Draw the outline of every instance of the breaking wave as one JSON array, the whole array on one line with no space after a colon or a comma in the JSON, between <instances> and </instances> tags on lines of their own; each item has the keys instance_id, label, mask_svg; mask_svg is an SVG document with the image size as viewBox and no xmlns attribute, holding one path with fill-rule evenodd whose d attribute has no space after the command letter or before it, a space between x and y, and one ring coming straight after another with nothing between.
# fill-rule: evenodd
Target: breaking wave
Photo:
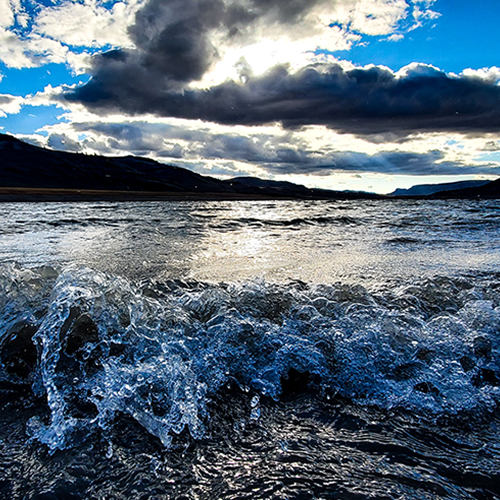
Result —
<instances>
[{"instance_id":1,"label":"breaking wave","mask_svg":"<svg viewBox=\"0 0 500 500\"><path fill-rule=\"evenodd\" d=\"M455 277L438 276L410 282L390 282L367 289L358 284L310 284L299 281L278 284L257 280L221 284L176 280L144 280L135 282L80 266L60 270L47 266L26 269L15 264L0 267L0 383L3 391L25 391L48 407L47 416L35 416L26 424L30 436L54 450L70 448L96 430L105 433L112 429L117 414L133 419L168 448L175 436L187 431L194 440L204 438L217 395L231 387L249 396L248 418L258 420L262 403L280 400L288 392L305 391L326 399L342 397L356 405L413 414L424 420L453 419L472 414L483 419L496 410L500 401L500 276L495 274Z\"/></svg>"}]
</instances>

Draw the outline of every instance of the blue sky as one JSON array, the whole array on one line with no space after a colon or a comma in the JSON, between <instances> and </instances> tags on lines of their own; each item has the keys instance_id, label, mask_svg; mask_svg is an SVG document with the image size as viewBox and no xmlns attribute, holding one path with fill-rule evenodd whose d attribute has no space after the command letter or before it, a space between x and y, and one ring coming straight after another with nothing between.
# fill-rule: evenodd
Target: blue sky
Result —
<instances>
[{"instance_id":1,"label":"blue sky","mask_svg":"<svg viewBox=\"0 0 500 500\"><path fill-rule=\"evenodd\" d=\"M473 2L462 0L299 0L289 1L229 0L0 0L0 131L46 147L93 154L118 155L137 154L223 178L250 175L336 189L359 189L383 192L422 183L481 178L492 179L500 177L500 86L498 21L500 17L500 3L492 0Z\"/></svg>"},{"instance_id":2,"label":"blue sky","mask_svg":"<svg viewBox=\"0 0 500 500\"><path fill-rule=\"evenodd\" d=\"M345 53L345 57L359 64L377 64L386 65L395 70L414 62L431 64L445 71L459 73L468 68L477 69L499 65L498 56L500 52L500 37L495 36L500 18L500 2L493 0L485 0L477 2L462 0L438 0L434 5L434 10L440 14L439 18L409 33L395 45L391 42L381 42L378 37L366 46L355 46L349 51Z\"/></svg>"}]
</instances>

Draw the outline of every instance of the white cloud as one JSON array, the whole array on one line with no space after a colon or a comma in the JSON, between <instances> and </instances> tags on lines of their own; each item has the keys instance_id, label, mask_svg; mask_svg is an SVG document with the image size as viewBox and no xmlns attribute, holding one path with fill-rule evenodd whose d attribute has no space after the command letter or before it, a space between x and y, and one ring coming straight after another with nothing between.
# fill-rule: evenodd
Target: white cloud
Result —
<instances>
[{"instance_id":1,"label":"white cloud","mask_svg":"<svg viewBox=\"0 0 500 500\"><path fill-rule=\"evenodd\" d=\"M390 35L397 27L398 23L407 16L408 5L405 0L359 0L351 13L351 25L352 29L361 33L374 36L379 35Z\"/></svg>"},{"instance_id":2,"label":"white cloud","mask_svg":"<svg viewBox=\"0 0 500 500\"><path fill-rule=\"evenodd\" d=\"M432 8L436 0L344 0L336 3L333 9L323 14L323 20L329 19L330 23L339 23L357 33L373 36L393 36L390 40L394 40L394 36L401 36L397 29L411 30L421 26L425 23L436 19L441 15L437 12L433 11Z\"/></svg>"},{"instance_id":3,"label":"white cloud","mask_svg":"<svg viewBox=\"0 0 500 500\"><path fill-rule=\"evenodd\" d=\"M421 76L419 77L430 76L437 76L443 74L441 70L435 66L429 64L419 63L410 63L399 70L395 74L397 78L405 79L411 76L414 77ZM455 76L457 75L448 74L448 76Z\"/></svg>"},{"instance_id":4,"label":"white cloud","mask_svg":"<svg viewBox=\"0 0 500 500\"><path fill-rule=\"evenodd\" d=\"M261 74L274 65L286 63L294 70L311 63L314 58L314 51L320 49L334 52L350 50L353 45L362 43L362 35L387 36L389 41L399 41L405 37L400 31L400 26L403 22L412 24L411 14L418 10L419 24L423 24L423 19L433 18L430 9L435 0L418 0L414 2L403 0L343 0L338 2L320 1L305 14L293 27L274 23L264 16L251 32L245 32L241 39L236 38L228 40L221 34L214 33L212 39L217 47L221 59L210 72L206 74L201 82L195 82L194 87L207 87L221 82L228 78L237 80L241 76L239 72L243 66L247 68L255 75Z\"/></svg>"},{"instance_id":5,"label":"white cloud","mask_svg":"<svg viewBox=\"0 0 500 500\"><path fill-rule=\"evenodd\" d=\"M319 38L312 38L301 40L280 39L274 40L264 40L242 47L227 47L224 56L214 67L211 71L204 75L202 81L191 83L191 88L207 88L221 83L229 78L236 81L245 77L246 71L255 76L262 74L277 64L287 64L292 72L310 64L319 63L329 63L340 62L334 56L325 54L317 55L311 51L311 47L329 46L331 50L348 50L352 44L360 39L359 35L342 32L338 30L331 30L329 41ZM325 41L324 45L320 45L321 40Z\"/></svg>"},{"instance_id":6,"label":"white cloud","mask_svg":"<svg viewBox=\"0 0 500 500\"><path fill-rule=\"evenodd\" d=\"M129 0L115 2L110 9L106 8L109 3L102 0L85 0L78 2L67 0L54 0L53 6L34 10L29 14L23 9L19 0L0 0L0 60L8 67L20 69L34 67L50 63L66 63L78 74L89 68L89 54L80 50L74 51L71 47L82 48L131 45L127 33L127 28L134 20L134 14L145 0ZM29 30L30 20L34 26Z\"/></svg>"},{"instance_id":7,"label":"white cloud","mask_svg":"<svg viewBox=\"0 0 500 500\"><path fill-rule=\"evenodd\" d=\"M35 31L41 35L71 46L88 47L102 47L107 45L118 46L126 46L131 44L126 28L134 21L135 14L144 0L133 0L116 2L109 10L102 0L84 0L80 3L66 0L53 7L42 10L36 19Z\"/></svg>"},{"instance_id":8,"label":"white cloud","mask_svg":"<svg viewBox=\"0 0 500 500\"><path fill-rule=\"evenodd\" d=\"M421 26L426 22L431 21L438 19L442 15L438 12L432 10L433 5L435 4L436 0L414 0L413 17L415 21L414 27L413 25L412 30Z\"/></svg>"},{"instance_id":9,"label":"white cloud","mask_svg":"<svg viewBox=\"0 0 500 500\"><path fill-rule=\"evenodd\" d=\"M491 67L489 68L483 68L475 70L473 69L465 69L462 73L462 75L470 78L474 78L490 84L500 84L500 67Z\"/></svg>"},{"instance_id":10,"label":"white cloud","mask_svg":"<svg viewBox=\"0 0 500 500\"><path fill-rule=\"evenodd\" d=\"M67 62L68 48L53 40L33 33L27 36L23 37L18 36L15 32L0 28L0 60L8 67L20 69L34 67L49 63L63 63Z\"/></svg>"},{"instance_id":11,"label":"white cloud","mask_svg":"<svg viewBox=\"0 0 500 500\"><path fill-rule=\"evenodd\" d=\"M4 28L8 28L12 26L17 22L20 26L25 26L27 18L29 18L24 10L20 0L0 0L0 29Z\"/></svg>"},{"instance_id":12,"label":"white cloud","mask_svg":"<svg viewBox=\"0 0 500 500\"><path fill-rule=\"evenodd\" d=\"M33 61L26 53L26 44L13 33L6 30L0 29L0 59L7 67L18 68L34 67L36 65Z\"/></svg>"},{"instance_id":13,"label":"white cloud","mask_svg":"<svg viewBox=\"0 0 500 500\"><path fill-rule=\"evenodd\" d=\"M396 42L401 40L404 39L404 35L402 34L393 34L386 39L389 41Z\"/></svg>"},{"instance_id":14,"label":"white cloud","mask_svg":"<svg viewBox=\"0 0 500 500\"><path fill-rule=\"evenodd\" d=\"M15 114L19 113L24 103L24 98L19 96L15 96L7 94L0 94L0 117L5 117L9 114Z\"/></svg>"}]
</instances>

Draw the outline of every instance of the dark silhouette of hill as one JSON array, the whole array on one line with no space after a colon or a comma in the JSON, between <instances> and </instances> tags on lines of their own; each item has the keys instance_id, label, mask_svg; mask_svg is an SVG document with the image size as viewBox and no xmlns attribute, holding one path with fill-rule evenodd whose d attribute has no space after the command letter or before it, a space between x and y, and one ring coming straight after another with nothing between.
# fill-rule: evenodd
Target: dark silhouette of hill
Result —
<instances>
[{"instance_id":1,"label":"dark silhouette of hill","mask_svg":"<svg viewBox=\"0 0 500 500\"><path fill-rule=\"evenodd\" d=\"M436 184L421 184L410 187L412 188L406 189L400 188L391 193L390 196L425 196L444 191L450 191L482 186L489 183L491 181L483 180L475 180L471 181L463 181L446 183Z\"/></svg>"},{"instance_id":2,"label":"dark silhouette of hill","mask_svg":"<svg viewBox=\"0 0 500 500\"><path fill-rule=\"evenodd\" d=\"M149 193L156 200L161 193L200 195L217 195L221 198L240 196L249 197L318 198L344 199L349 198L376 198L380 196L369 193L356 193L313 189L287 182L269 181L246 177L242 177L224 181L195 173L190 170L160 163L150 159L130 156L124 157L105 157L49 150L23 142L9 135L0 134L0 188L16 188L19 194L19 188L38 191L33 196L41 196L41 190L65 190L64 195L68 196L67 190L92 191L89 196L99 199L99 192L107 192L108 198L115 192L128 199L132 197L143 198ZM17 194L10 194L11 199Z\"/></svg>"},{"instance_id":3,"label":"dark silhouette of hill","mask_svg":"<svg viewBox=\"0 0 500 500\"><path fill-rule=\"evenodd\" d=\"M500 198L500 178L483 185L464 189L441 191L428 196L431 198L445 199L450 198L461 199L484 198Z\"/></svg>"},{"instance_id":4,"label":"dark silhouette of hill","mask_svg":"<svg viewBox=\"0 0 500 500\"><path fill-rule=\"evenodd\" d=\"M104 157L49 150L25 143L11 136L0 134L0 187L21 187L28 188L130 191L141 191L152 192L165 191L224 192L229 190L223 182L216 179L199 175L189 170L159 163L149 159L129 156L125 157Z\"/></svg>"},{"instance_id":5,"label":"dark silhouette of hill","mask_svg":"<svg viewBox=\"0 0 500 500\"><path fill-rule=\"evenodd\" d=\"M286 181L281 181L267 180L254 177L241 176L223 182L240 192L264 193L278 197L292 197L310 199L322 198L349 199L354 199L361 198L365 199L382 198L382 196L373 193L349 191L337 191L312 188Z\"/></svg>"},{"instance_id":6,"label":"dark silhouette of hill","mask_svg":"<svg viewBox=\"0 0 500 500\"><path fill-rule=\"evenodd\" d=\"M275 198L310 199L383 199L387 197L373 193L316 189L288 182L268 180L251 177L239 177L228 180L221 180L195 173L187 169L164 164L145 158L129 156L123 157L108 157L49 150L23 142L10 135L0 134L0 200L15 201L99 199L246 199ZM500 198L500 179L489 183L464 189L440 191L430 195L434 198ZM416 198L427 198L421 195ZM392 198L401 196L387 196Z\"/></svg>"}]
</instances>

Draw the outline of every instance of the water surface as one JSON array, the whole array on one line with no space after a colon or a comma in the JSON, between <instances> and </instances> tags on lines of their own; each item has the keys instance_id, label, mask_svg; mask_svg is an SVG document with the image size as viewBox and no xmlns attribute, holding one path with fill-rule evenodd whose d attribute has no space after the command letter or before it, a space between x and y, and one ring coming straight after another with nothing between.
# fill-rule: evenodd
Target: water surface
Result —
<instances>
[{"instance_id":1,"label":"water surface","mask_svg":"<svg viewBox=\"0 0 500 500\"><path fill-rule=\"evenodd\" d=\"M497 201L400 201L45 203L0 205L0 498L158 498L435 499L500 499L500 409L500 206Z\"/></svg>"}]
</instances>

